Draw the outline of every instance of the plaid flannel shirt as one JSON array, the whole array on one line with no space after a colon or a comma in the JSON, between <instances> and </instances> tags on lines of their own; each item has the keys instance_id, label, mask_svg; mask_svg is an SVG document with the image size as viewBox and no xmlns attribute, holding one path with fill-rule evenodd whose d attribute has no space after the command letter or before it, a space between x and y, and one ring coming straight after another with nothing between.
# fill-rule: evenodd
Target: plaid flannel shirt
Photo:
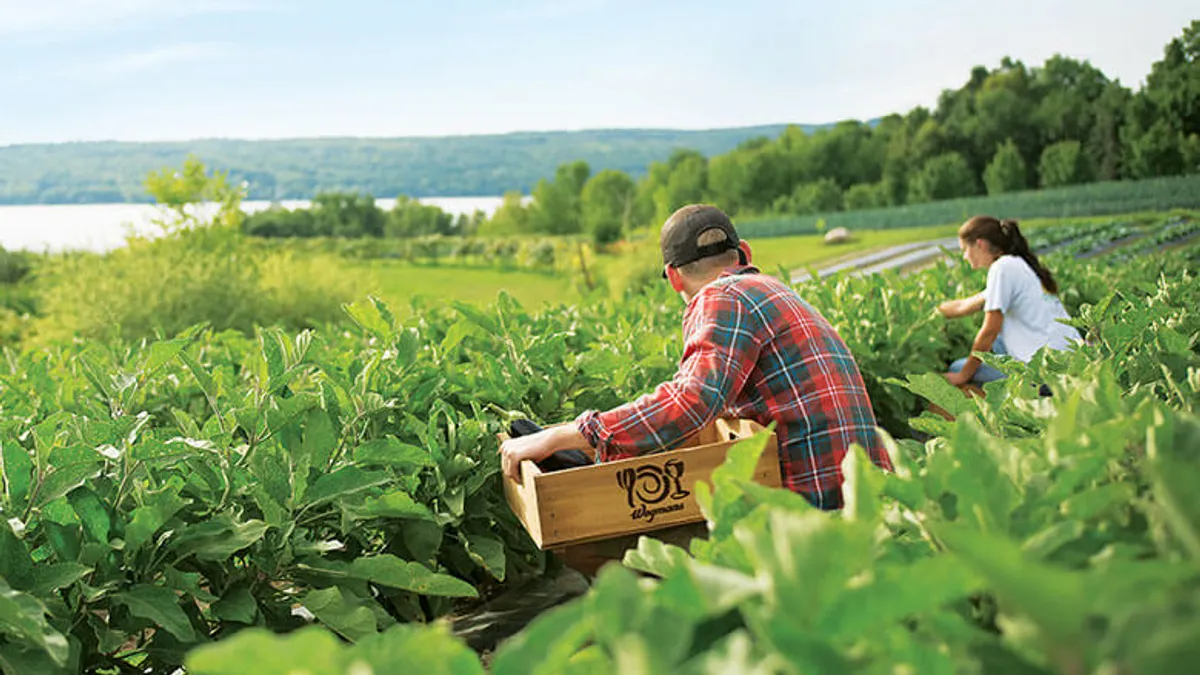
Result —
<instances>
[{"instance_id":1,"label":"plaid flannel shirt","mask_svg":"<svg viewBox=\"0 0 1200 675\"><path fill-rule=\"evenodd\" d=\"M673 448L720 416L752 419L765 426L775 421L784 485L824 510L842 507L840 464L853 443L862 446L876 465L890 471L892 465L879 437L868 394L854 359L835 329L789 286L749 265L730 269L698 292L687 305L683 318L684 351L676 377L636 400L606 412L586 411L575 419L578 429L596 451L597 461L610 461Z\"/></svg>"}]
</instances>

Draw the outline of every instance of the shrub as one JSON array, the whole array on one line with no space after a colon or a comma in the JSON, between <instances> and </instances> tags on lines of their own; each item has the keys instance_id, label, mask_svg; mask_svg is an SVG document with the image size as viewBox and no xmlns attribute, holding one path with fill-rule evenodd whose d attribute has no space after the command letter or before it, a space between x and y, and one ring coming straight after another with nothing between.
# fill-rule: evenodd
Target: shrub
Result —
<instances>
[{"instance_id":1,"label":"shrub","mask_svg":"<svg viewBox=\"0 0 1200 675\"><path fill-rule=\"evenodd\" d=\"M102 255L67 256L48 264L43 289L42 317L36 324L38 334L46 339L116 335L127 338L149 337L157 332L175 334L192 325L205 322L220 330L251 331L255 325L277 325L290 328L306 328L339 318L341 304L353 300L356 284L345 268L330 254L299 255L287 250L266 251L253 246L235 232L221 232L198 229L151 241L133 241L130 246Z\"/></svg>"}]
</instances>

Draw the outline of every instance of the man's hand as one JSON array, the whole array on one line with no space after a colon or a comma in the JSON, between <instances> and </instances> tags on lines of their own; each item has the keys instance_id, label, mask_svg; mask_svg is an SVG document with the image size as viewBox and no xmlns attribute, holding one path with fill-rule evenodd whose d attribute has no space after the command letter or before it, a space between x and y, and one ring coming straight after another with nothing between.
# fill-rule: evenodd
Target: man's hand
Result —
<instances>
[{"instance_id":1,"label":"man's hand","mask_svg":"<svg viewBox=\"0 0 1200 675\"><path fill-rule=\"evenodd\" d=\"M970 377L966 376L962 371L949 373L944 374L945 379L951 384L957 387L962 387L970 382Z\"/></svg>"},{"instance_id":2,"label":"man's hand","mask_svg":"<svg viewBox=\"0 0 1200 675\"><path fill-rule=\"evenodd\" d=\"M579 432L573 423L561 426L548 428L534 434L509 439L503 442L499 449L504 474L516 481L520 482L520 463L526 460L539 461L561 450L588 448L587 442Z\"/></svg>"}]
</instances>

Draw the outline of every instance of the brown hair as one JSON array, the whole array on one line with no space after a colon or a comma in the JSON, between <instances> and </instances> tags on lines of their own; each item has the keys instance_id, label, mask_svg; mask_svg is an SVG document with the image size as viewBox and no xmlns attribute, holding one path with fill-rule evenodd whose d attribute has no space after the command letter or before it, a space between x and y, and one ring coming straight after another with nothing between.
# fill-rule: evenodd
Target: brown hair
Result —
<instances>
[{"instance_id":1,"label":"brown hair","mask_svg":"<svg viewBox=\"0 0 1200 675\"><path fill-rule=\"evenodd\" d=\"M958 232L959 238L970 244L982 239L988 242L998 252L1017 256L1023 259L1038 276L1045 291L1052 294L1058 294L1058 286L1051 273L1039 260L1030 248L1028 242L1020 231L1017 221L1009 219L1001 220L991 216L982 215L973 217L961 226Z\"/></svg>"}]
</instances>

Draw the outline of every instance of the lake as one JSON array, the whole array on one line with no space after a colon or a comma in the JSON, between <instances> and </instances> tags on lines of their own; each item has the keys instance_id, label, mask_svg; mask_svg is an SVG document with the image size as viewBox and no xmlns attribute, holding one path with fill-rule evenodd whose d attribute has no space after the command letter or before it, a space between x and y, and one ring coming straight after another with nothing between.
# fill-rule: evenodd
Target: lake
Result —
<instances>
[{"instance_id":1,"label":"lake","mask_svg":"<svg viewBox=\"0 0 1200 675\"><path fill-rule=\"evenodd\" d=\"M129 227L140 233L152 233L156 227L149 221L159 212L155 206L146 204L92 204L88 205L0 205L0 245L9 250L22 249L40 252L44 251L79 250L104 251L124 245L124 238ZM419 199L423 203L437 206L452 214L471 213L479 209L490 215L503 201L503 197L432 197ZM250 213L268 208L271 201L247 201L242 204L243 211ZM308 200L285 200L279 203L289 209L308 207ZM388 211L394 206L396 199L378 199L375 205Z\"/></svg>"}]
</instances>

